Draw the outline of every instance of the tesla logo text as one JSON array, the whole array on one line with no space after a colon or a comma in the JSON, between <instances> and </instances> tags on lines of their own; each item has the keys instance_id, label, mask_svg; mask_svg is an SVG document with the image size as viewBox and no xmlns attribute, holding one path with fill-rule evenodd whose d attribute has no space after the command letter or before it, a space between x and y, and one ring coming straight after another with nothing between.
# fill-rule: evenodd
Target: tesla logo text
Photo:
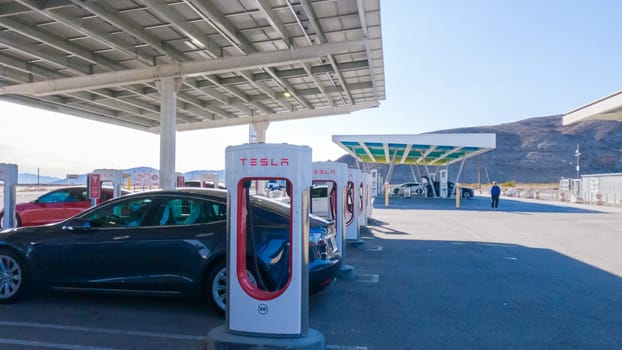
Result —
<instances>
[{"instance_id":1,"label":"tesla logo text","mask_svg":"<svg viewBox=\"0 0 622 350\"><path fill-rule=\"evenodd\" d=\"M313 174L316 175L336 175L336 170L332 169L333 170L317 169L313 169Z\"/></svg>"},{"instance_id":2,"label":"tesla logo text","mask_svg":"<svg viewBox=\"0 0 622 350\"><path fill-rule=\"evenodd\" d=\"M282 158L278 159L272 158L240 158L242 166L261 167L285 166L289 166L289 158Z\"/></svg>"}]
</instances>

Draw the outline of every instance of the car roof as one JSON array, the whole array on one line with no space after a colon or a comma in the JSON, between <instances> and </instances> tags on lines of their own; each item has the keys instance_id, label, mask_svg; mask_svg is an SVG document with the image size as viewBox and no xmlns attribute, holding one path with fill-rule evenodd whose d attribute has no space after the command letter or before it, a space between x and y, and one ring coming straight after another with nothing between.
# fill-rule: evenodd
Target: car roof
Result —
<instances>
[{"instance_id":1,"label":"car roof","mask_svg":"<svg viewBox=\"0 0 622 350\"><path fill-rule=\"evenodd\" d=\"M61 190L77 189L81 189L86 190L88 186L84 185L72 185L70 186L60 186L58 187L54 186L50 188L48 192L51 192ZM102 189L111 190L114 188L110 186L102 186ZM127 189L123 189L121 190L127 191Z\"/></svg>"},{"instance_id":2,"label":"car roof","mask_svg":"<svg viewBox=\"0 0 622 350\"><path fill-rule=\"evenodd\" d=\"M163 195L176 195L180 194L206 196L222 201L227 201L227 190L223 189L186 187L180 187L178 188L165 190L163 189L156 189L124 195L123 198L129 198L137 196L152 194ZM255 204L279 213L283 215L290 215L290 205L275 200L271 198L257 195L253 195L251 201ZM313 220L319 223L327 223L323 218L313 216Z\"/></svg>"},{"instance_id":3,"label":"car roof","mask_svg":"<svg viewBox=\"0 0 622 350\"><path fill-rule=\"evenodd\" d=\"M202 196L209 196L218 198L226 201L227 191L222 189L207 188L191 187L180 187L173 189L155 189L133 193L126 196L125 197L149 194L167 195L186 194L190 195L194 194Z\"/></svg>"}]
</instances>

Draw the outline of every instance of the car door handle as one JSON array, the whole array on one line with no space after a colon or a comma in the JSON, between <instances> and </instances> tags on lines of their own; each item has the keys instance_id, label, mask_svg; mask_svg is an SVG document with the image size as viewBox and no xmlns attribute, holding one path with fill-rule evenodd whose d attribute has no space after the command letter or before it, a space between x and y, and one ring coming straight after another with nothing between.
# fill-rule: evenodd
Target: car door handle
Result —
<instances>
[{"instance_id":1,"label":"car door handle","mask_svg":"<svg viewBox=\"0 0 622 350\"><path fill-rule=\"evenodd\" d=\"M122 235L120 236L115 236L111 239L114 240L125 240L130 238L130 235Z\"/></svg>"}]
</instances>

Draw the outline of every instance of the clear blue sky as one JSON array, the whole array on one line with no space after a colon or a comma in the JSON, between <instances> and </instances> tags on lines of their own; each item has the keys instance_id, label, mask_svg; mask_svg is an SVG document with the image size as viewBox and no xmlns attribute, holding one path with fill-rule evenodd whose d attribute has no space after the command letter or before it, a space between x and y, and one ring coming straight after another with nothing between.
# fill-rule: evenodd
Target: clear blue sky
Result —
<instances>
[{"instance_id":1,"label":"clear blue sky","mask_svg":"<svg viewBox=\"0 0 622 350\"><path fill-rule=\"evenodd\" d=\"M565 1L505 0L430 0L422 1L383 0L381 4L387 99L378 108L362 111L351 115L272 123L267 132L268 142L308 145L312 147L314 160L334 160L345 153L330 140L334 134L413 134L459 127L493 125L534 117L565 113L579 106L622 89L622 47L618 44L622 34L619 17L622 12L622 1L576 0ZM19 171L62 177L69 173L85 173L97 168L159 167L159 139L157 135L0 102L0 162L19 164ZM223 169L225 146L248 142L248 126L177 133L177 170Z\"/></svg>"}]
</instances>

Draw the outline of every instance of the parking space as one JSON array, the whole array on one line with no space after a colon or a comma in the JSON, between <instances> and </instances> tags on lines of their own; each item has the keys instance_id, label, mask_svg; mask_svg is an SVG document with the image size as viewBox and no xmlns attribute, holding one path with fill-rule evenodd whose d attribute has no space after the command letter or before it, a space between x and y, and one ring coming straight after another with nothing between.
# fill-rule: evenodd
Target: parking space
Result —
<instances>
[{"instance_id":1,"label":"parking space","mask_svg":"<svg viewBox=\"0 0 622 350\"><path fill-rule=\"evenodd\" d=\"M459 210L453 201L413 199L393 199L387 209L381 201L376 201L373 218L363 235L364 245L348 248L345 261L356 268L351 278L337 280L330 288L310 298L310 326L322 332L326 338L327 349L562 349L575 348L606 349L619 348L622 344L622 262L619 258L622 242L622 210L615 208L576 206L566 207L544 202L502 200L498 211L488 210L488 198L478 197L462 202ZM0 349L202 349L209 330L225 322L197 300L53 293L36 293L17 305L0 305Z\"/></svg>"},{"instance_id":2,"label":"parking space","mask_svg":"<svg viewBox=\"0 0 622 350\"><path fill-rule=\"evenodd\" d=\"M209 310L199 301L168 298L118 296L69 293L32 293L18 304L1 305L0 322L0 349L152 349L158 347L162 349L200 349L204 347L204 341L208 330L221 324L223 320Z\"/></svg>"}]
</instances>

